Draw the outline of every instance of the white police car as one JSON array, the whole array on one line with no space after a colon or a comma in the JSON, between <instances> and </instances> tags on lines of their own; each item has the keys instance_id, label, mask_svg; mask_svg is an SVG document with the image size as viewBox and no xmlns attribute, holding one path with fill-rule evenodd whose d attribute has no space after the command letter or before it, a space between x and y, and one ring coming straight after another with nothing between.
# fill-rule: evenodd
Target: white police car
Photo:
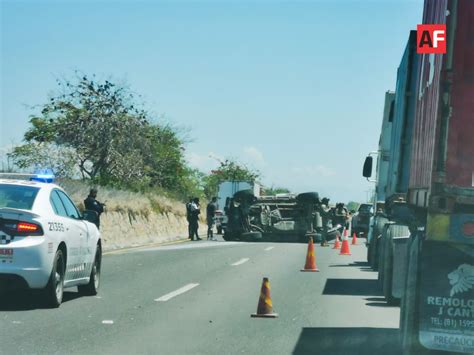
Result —
<instances>
[{"instance_id":1,"label":"white police car","mask_svg":"<svg viewBox=\"0 0 474 355\"><path fill-rule=\"evenodd\" d=\"M35 289L42 289L44 300L50 306L58 308L62 301L64 288L78 286L78 291L86 295L96 295L99 287L102 253L100 233L95 225L85 219L93 220L94 216L87 211L82 215L62 188L52 183L53 179L52 172L48 170L36 175L29 181L6 179L0 179L0 287L17 285Z\"/></svg>"}]
</instances>

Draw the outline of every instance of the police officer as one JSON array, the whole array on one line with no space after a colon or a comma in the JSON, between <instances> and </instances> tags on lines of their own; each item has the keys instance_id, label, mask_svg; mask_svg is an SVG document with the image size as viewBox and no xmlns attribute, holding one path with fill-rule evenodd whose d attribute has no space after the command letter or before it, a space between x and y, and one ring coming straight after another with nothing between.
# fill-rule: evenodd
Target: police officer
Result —
<instances>
[{"instance_id":1,"label":"police officer","mask_svg":"<svg viewBox=\"0 0 474 355\"><path fill-rule=\"evenodd\" d=\"M190 215L191 235L191 241L192 239L193 241L195 236L196 238L195 240L201 240L201 237L200 239L198 233L199 223L199 219L200 209L199 198L194 198L191 204L190 209L191 214Z\"/></svg>"},{"instance_id":2,"label":"police officer","mask_svg":"<svg viewBox=\"0 0 474 355\"><path fill-rule=\"evenodd\" d=\"M321 244L321 246L325 247L329 245L327 241L328 233L328 226L329 222L331 219L332 215L332 211L330 207L329 206L329 198L324 198L320 201L322 202L319 209L320 214L322 219L323 229Z\"/></svg>"},{"instance_id":3,"label":"police officer","mask_svg":"<svg viewBox=\"0 0 474 355\"><path fill-rule=\"evenodd\" d=\"M215 223L215 215L217 208L217 198L213 197L211 201L207 206L206 211L206 215L208 228L207 233L207 239L210 240L216 240L213 236L213 227Z\"/></svg>"},{"instance_id":4,"label":"police officer","mask_svg":"<svg viewBox=\"0 0 474 355\"><path fill-rule=\"evenodd\" d=\"M96 188L91 188L88 196L84 201L85 209L93 211L97 213L97 217L95 221L95 223L98 229L100 228L100 217L101 215L104 211L105 203L100 203L102 202L97 201L96 196L97 198L97 192L98 192Z\"/></svg>"},{"instance_id":5,"label":"police officer","mask_svg":"<svg viewBox=\"0 0 474 355\"><path fill-rule=\"evenodd\" d=\"M188 224L188 237L191 241L193 239L192 234L191 215L191 206L193 202L193 198L190 198L188 203L186 203L186 217Z\"/></svg>"},{"instance_id":6,"label":"police officer","mask_svg":"<svg viewBox=\"0 0 474 355\"><path fill-rule=\"evenodd\" d=\"M347 208L344 205L344 203L338 203L337 202L336 207L334 210L334 217L333 222L335 222L335 224L339 224L343 227L341 228L347 228L345 229L349 230L349 217Z\"/></svg>"}]
</instances>

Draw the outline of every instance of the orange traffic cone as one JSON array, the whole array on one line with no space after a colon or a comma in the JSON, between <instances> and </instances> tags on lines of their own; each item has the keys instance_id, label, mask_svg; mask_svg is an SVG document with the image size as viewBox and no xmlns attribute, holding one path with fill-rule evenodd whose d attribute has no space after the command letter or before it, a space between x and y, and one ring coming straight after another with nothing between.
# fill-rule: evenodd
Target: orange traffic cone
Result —
<instances>
[{"instance_id":1,"label":"orange traffic cone","mask_svg":"<svg viewBox=\"0 0 474 355\"><path fill-rule=\"evenodd\" d=\"M340 246L339 235L339 231L336 235L336 238L333 249L340 249L341 245Z\"/></svg>"},{"instance_id":2,"label":"orange traffic cone","mask_svg":"<svg viewBox=\"0 0 474 355\"><path fill-rule=\"evenodd\" d=\"M307 252L306 261L304 268L305 269L301 269L301 271L306 272L319 272L319 270L316 265L316 261L315 254L313 239L311 236L309 239Z\"/></svg>"},{"instance_id":3,"label":"orange traffic cone","mask_svg":"<svg viewBox=\"0 0 474 355\"><path fill-rule=\"evenodd\" d=\"M278 313L273 313L271 296L270 293L270 284L268 278L264 277L263 280L257 310L258 311L250 316L253 317L274 318L278 317Z\"/></svg>"},{"instance_id":4,"label":"orange traffic cone","mask_svg":"<svg viewBox=\"0 0 474 355\"><path fill-rule=\"evenodd\" d=\"M342 244L340 254L338 255L351 255L349 245L348 236L348 232L345 228L344 230Z\"/></svg>"},{"instance_id":5,"label":"orange traffic cone","mask_svg":"<svg viewBox=\"0 0 474 355\"><path fill-rule=\"evenodd\" d=\"M357 245L357 236L355 232L353 234L352 241L352 245Z\"/></svg>"}]
</instances>

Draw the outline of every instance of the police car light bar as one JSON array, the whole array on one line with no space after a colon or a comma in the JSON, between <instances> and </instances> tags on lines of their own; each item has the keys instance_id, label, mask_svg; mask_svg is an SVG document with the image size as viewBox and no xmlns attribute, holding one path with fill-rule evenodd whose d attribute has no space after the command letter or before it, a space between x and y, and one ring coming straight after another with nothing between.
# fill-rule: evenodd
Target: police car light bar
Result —
<instances>
[{"instance_id":1,"label":"police car light bar","mask_svg":"<svg viewBox=\"0 0 474 355\"><path fill-rule=\"evenodd\" d=\"M32 181L50 183L54 182L55 176L52 170L53 169L42 169L35 171L34 175L29 179Z\"/></svg>"}]
</instances>

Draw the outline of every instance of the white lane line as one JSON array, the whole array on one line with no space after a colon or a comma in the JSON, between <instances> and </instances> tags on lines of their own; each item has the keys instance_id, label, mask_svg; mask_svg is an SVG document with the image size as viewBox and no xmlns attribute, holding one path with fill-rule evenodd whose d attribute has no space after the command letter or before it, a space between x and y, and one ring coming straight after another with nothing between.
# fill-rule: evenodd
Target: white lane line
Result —
<instances>
[{"instance_id":1,"label":"white lane line","mask_svg":"<svg viewBox=\"0 0 474 355\"><path fill-rule=\"evenodd\" d=\"M275 248L273 246L269 246L271 247L268 247L263 250L268 251L269 251Z\"/></svg>"},{"instance_id":2,"label":"white lane line","mask_svg":"<svg viewBox=\"0 0 474 355\"><path fill-rule=\"evenodd\" d=\"M106 325L114 324L114 321L112 320L104 320L103 319L102 324L108 324Z\"/></svg>"},{"instance_id":3,"label":"white lane line","mask_svg":"<svg viewBox=\"0 0 474 355\"><path fill-rule=\"evenodd\" d=\"M154 301L159 302L164 302L169 300L194 288L200 285L197 283L190 283L174 291L162 296L161 297L154 300Z\"/></svg>"},{"instance_id":4,"label":"white lane line","mask_svg":"<svg viewBox=\"0 0 474 355\"><path fill-rule=\"evenodd\" d=\"M242 264L248 261L250 259L248 258L243 258L238 261L230 265L234 266L237 266Z\"/></svg>"}]
</instances>

